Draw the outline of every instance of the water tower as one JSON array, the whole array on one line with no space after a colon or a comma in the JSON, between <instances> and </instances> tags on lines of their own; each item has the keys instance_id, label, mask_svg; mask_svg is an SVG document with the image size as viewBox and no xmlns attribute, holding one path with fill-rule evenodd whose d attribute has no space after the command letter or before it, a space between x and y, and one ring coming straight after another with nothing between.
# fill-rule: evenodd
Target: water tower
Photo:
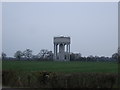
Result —
<instances>
[{"instance_id":1,"label":"water tower","mask_svg":"<svg viewBox=\"0 0 120 90\"><path fill-rule=\"evenodd\" d=\"M54 37L54 41L53 39L54 43L54 60L57 61L69 61L70 59L70 37L61 36L59 37Z\"/></svg>"}]
</instances>

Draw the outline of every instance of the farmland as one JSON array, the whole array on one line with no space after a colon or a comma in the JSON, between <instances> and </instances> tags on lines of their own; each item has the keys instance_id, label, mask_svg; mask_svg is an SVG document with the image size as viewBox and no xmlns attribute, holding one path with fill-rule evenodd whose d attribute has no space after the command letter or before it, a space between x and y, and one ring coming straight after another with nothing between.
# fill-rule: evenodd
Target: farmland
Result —
<instances>
[{"instance_id":1,"label":"farmland","mask_svg":"<svg viewBox=\"0 0 120 90\"><path fill-rule=\"evenodd\" d=\"M6 70L19 71L41 71L56 72L69 72L67 73L71 72L69 73L74 72L105 72L116 73L118 70L117 71L118 67L117 63L113 62L115 63L111 62L76 62L78 61L72 62L60 62L44 61L3 61L2 64L2 70Z\"/></svg>"}]
</instances>

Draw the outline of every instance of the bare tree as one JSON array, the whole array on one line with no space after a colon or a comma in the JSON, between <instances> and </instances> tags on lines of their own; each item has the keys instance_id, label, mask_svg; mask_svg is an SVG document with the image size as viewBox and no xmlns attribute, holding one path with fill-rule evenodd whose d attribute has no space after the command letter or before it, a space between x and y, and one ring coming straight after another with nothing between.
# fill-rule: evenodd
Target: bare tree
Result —
<instances>
[{"instance_id":1,"label":"bare tree","mask_svg":"<svg viewBox=\"0 0 120 90\"><path fill-rule=\"evenodd\" d=\"M4 60L5 59L7 55L3 52L2 53L2 59Z\"/></svg>"},{"instance_id":2,"label":"bare tree","mask_svg":"<svg viewBox=\"0 0 120 90\"><path fill-rule=\"evenodd\" d=\"M40 52L38 54L39 58L44 59L48 56L48 52L50 52L46 49L44 49L40 50Z\"/></svg>"},{"instance_id":3,"label":"bare tree","mask_svg":"<svg viewBox=\"0 0 120 90\"><path fill-rule=\"evenodd\" d=\"M18 51L14 54L14 58L15 57L20 60L22 58L23 54L20 50Z\"/></svg>"},{"instance_id":4,"label":"bare tree","mask_svg":"<svg viewBox=\"0 0 120 90\"><path fill-rule=\"evenodd\" d=\"M112 58L117 60L119 55L118 53L114 53L112 56Z\"/></svg>"},{"instance_id":5,"label":"bare tree","mask_svg":"<svg viewBox=\"0 0 120 90\"><path fill-rule=\"evenodd\" d=\"M48 54L47 59L53 60L51 59L53 59L53 55L52 51L48 51Z\"/></svg>"},{"instance_id":6,"label":"bare tree","mask_svg":"<svg viewBox=\"0 0 120 90\"><path fill-rule=\"evenodd\" d=\"M28 49L26 49L23 53L24 57L28 59L32 58L32 50Z\"/></svg>"}]
</instances>

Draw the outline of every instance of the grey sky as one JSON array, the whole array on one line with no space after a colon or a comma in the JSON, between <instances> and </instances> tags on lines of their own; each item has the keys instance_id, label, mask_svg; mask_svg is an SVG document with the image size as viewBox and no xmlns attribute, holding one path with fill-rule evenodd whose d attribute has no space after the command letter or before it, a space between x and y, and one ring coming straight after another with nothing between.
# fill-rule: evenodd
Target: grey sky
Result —
<instances>
[{"instance_id":1,"label":"grey sky","mask_svg":"<svg viewBox=\"0 0 120 90\"><path fill-rule=\"evenodd\" d=\"M2 52L2 3L0 1L0 52ZM1 54L0 56L1 58Z\"/></svg>"},{"instance_id":2,"label":"grey sky","mask_svg":"<svg viewBox=\"0 0 120 90\"><path fill-rule=\"evenodd\" d=\"M95 2L87 3L81 3L83 2L75 3L40 3L42 2L36 3L27 3L23 2L25 3L3 3L2 11L3 17L2 15L3 21L2 20L3 28L3 51L9 56L13 56L13 54L18 50L24 51L27 48L31 48L29 49L33 50L33 54L37 54L41 49L46 49L54 51L53 50L53 37L56 36L63 35L72 37L71 38L71 52L79 52L84 56L94 55L103 56L110 56L117 51L118 43L118 12L117 1L116 3L110 2L112 3L104 3L106 2L100 3L93 3Z\"/></svg>"}]
</instances>

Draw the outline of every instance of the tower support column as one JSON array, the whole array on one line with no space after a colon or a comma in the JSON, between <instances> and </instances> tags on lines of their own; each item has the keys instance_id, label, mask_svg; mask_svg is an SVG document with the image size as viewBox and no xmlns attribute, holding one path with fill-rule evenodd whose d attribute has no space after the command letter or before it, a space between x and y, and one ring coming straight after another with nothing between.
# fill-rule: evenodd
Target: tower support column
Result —
<instances>
[{"instance_id":1,"label":"tower support column","mask_svg":"<svg viewBox=\"0 0 120 90\"><path fill-rule=\"evenodd\" d=\"M66 57L67 55L66 59L69 60L69 49L68 45L69 47L68 43L66 48L67 48L66 52L67 54Z\"/></svg>"},{"instance_id":2,"label":"tower support column","mask_svg":"<svg viewBox=\"0 0 120 90\"><path fill-rule=\"evenodd\" d=\"M69 47L69 51L68 58L70 61L70 44L68 45Z\"/></svg>"}]
</instances>

